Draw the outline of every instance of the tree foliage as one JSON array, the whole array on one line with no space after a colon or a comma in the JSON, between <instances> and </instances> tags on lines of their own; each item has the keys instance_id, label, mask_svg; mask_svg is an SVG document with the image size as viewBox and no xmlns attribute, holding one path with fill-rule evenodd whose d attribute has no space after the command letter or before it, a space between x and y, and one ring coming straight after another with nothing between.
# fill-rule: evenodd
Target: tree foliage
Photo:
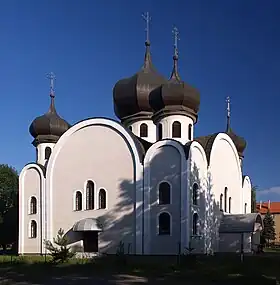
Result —
<instances>
[{"instance_id":1,"label":"tree foliage","mask_svg":"<svg viewBox=\"0 0 280 285\"><path fill-rule=\"evenodd\" d=\"M257 212L256 205L256 192L258 189L258 187L257 186L253 186L251 189L251 212L253 213Z\"/></svg>"},{"instance_id":2,"label":"tree foliage","mask_svg":"<svg viewBox=\"0 0 280 285\"><path fill-rule=\"evenodd\" d=\"M18 195L19 179L17 171L12 167L6 164L0 164L0 244L5 248L7 244L16 243L18 238Z\"/></svg>"},{"instance_id":3,"label":"tree foliage","mask_svg":"<svg viewBox=\"0 0 280 285\"><path fill-rule=\"evenodd\" d=\"M64 230L60 228L57 234L57 237L53 239L53 243L50 241L45 241L45 245L47 250L49 251L52 257L52 261L55 263L61 263L66 262L66 261L74 256L74 254L68 246L68 240L66 236L64 234Z\"/></svg>"},{"instance_id":4,"label":"tree foliage","mask_svg":"<svg viewBox=\"0 0 280 285\"><path fill-rule=\"evenodd\" d=\"M269 245L269 242L275 240L276 235L275 230L275 225L274 220L268 209L263 221L264 227L262 234L263 237Z\"/></svg>"}]
</instances>

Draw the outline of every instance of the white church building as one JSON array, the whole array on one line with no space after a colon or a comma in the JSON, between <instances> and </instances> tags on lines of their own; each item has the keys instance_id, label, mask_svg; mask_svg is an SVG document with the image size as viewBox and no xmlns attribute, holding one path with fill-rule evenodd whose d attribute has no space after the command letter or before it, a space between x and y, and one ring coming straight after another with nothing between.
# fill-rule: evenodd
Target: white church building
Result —
<instances>
[{"instance_id":1,"label":"white church building","mask_svg":"<svg viewBox=\"0 0 280 285\"><path fill-rule=\"evenodd\" d=\"M113 100L115 113L119 121L106 118L91 118L80 121L71 126L58 115L54 103L53 77L51 81L51 103L47 113L35 119L30 126L30 133L34 139L33 144L37 154L36 161L26 165L20 173L19 204L19 254L42 254L46 252L44 241L53 239L61 227L77 251L108 253L115 253L121 241L126 252L131 254L168 255L183 253L190 244L197 253L202 253L240 250L242 246L249 252L254 244L252 237L263 227L259 214L251 214L251 184L249 176L242 174L242 163L246 146L245 140L234 133L230 126L229 99L228 106L227 126L224 131L200 137L194 135L200 104L200 93L181 79L178 72L178 53L176 44L173 58L174 64L169 81L155 70L151 57L149 40L145 44L146 51L143 66L137 73L116 83L113 89Z\"/></svg>"}]
</instances>

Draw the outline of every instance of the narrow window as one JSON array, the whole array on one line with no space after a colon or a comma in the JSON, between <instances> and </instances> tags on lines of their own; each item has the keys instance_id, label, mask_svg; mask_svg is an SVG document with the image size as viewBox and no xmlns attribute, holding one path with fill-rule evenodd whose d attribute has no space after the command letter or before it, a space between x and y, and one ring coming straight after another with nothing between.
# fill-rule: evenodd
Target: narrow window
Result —
<instances>
[{"instance_id":1,"label":"narrow window","mask_svg":"<svg viewBox=\"0 0 280 285\"><path fill-rule=\"evenodd\" d=\"M245 203L244 208L244 212L246 215L247 211L247 203Z\"/></svg>"},{"instance_id":2,"label":"narrow window","mask_svg":"<svg viewBox=\"0 0 280 285\"><path fill-rule=\"evenodd\" d=\"M82 209L82 193L79 191L76 192L75 201L76 202L75 209L77 211L81 211Z\"/></svg>"},{"instance_id":3,"label":"narrow window","mask_svg":"<svg viewBox=\"0 0 280 285\"><path fill-rule=\"evenodd\" d=\"M45 159L49 159L52 151L50 147L46 147L45 150Z\"/></svg>"},{"instance_id":4,"label":"narrow window","mask_svg":"<svg viewBox=\"0 0 280 285\"><path fill-rule=\"evenodd\" d=\"M162 182L161 184L160 182L159 189L159 204L163 205L166 204L170 204L171 199L170 199L171 197L170 184L166 182Z\"/></svg>"},{"instance_id":5,"label":"narrow window","mask_svg":"<svg viewBox=\"0 0 280 285\"><path fill-rule=\"evenodd\" d=\"M198 235L198 215L196 212L193 216L193 235Z\"/></svg>"},{"instance_id":6,"label":"narrow window","mask_svg":"<svg viewBox=\"0 0 280 285\"><path fill-rule=\"evenodd\" d=\"M37 224L35 220L32 220L30 226L30 238L36 238L37 236Z\"/></svg>"},{"instance_id":7,"label":"narrow window","mask_svg":"<svg viewBox=\"0 0 280 285\"><path fill-rule=\"evenodd\" d=\"M30 214L36 214L37 212L37 200L33 195L30 200Z\"/></svg>"},{"instance_id":8,"label":"narrow window","mask_svg":"<svg viewBox=\"0 0 280 285\"><path fill-rule=\"evenodd\" d=\"M198 205L198 185L199 184L195 183L194 182L192 194L193 196L192 195L193 201L193 205Z\"/></svg>"},{"instance_id":9,"label":"narrow window","mask_svg":"<svg viewBox=\"0 0 280 285\"><path fill-rule=\"evenodd\" d=\"M159 235L170 235L171 233L171 218L169 214L170 213L163 212L165 213L161 213L158 218L159 231Z\"/></svg>"},{"instance_id":10,"label":"narrow window","mask_svg":"<svg viewBox=\"0 0 280 285\"><path fill-rule=\"evenodd\" d=\"M158 126L158 139L161 140L163 136L163 127L161 123L159 123Z\"/></svg>"},{"instance_id":11,"label":"narrow window","mask_svg":"<svg viewBox=\"0 0 280 285\"><path fill-rule=\"evenodd\" d=\"M192 126L193 125L189 124L188 129L188 139L191 140L192 140Z\"/></svg>"},{"instance_id":12,"label":"narrow window","mask_svg":"<svg viewBox=\"0 0 280 285\"><path fill-rule=\"evenodd\" d=\"M231 202L232 198L230 196L229 198L229 213L231 213Z\"/></svg>"},{"instance_id":13,"label":"narrow window","mask_svg":"<svg viewBox=\"0 0 280 285\"><path fill-rule=\"evenodd\" d=\"M88 181L86 187L86 208L87 210L91 210L94 209L94 191L95 186L93 182L92 181Z\"/></svg>"},{"instance_id":14,"label":"narrow window","mask_svg":"<svg viewBox=\"0 0 280 285\"><path fill-rule=\"evenodd\" d=\"M172 137L175 138L181 138L181 123L177 121L175 121L174 123L173 121L172 128Z\"/></svg>"},{"instance_id":15,"label":"narrow window","mask_svg":"<svg viewBox=\"0 0 280 285\"><path fill-rule=\"evenodd\" d=\"M100 189L99 192L99 209L106 209L106 193L105 189Z\"/></svg>"},{"instance_id":16,"label":"narrow window","mask_svg":"<svg viewBox=\"0 0 280 285\"><path fill-rule=\"evenodd\" d=\"M143 123L140 125L140 137L148 137L148 128L147 124Z\"/></svg>"},{"instance_id":17,"label":"narrow window","mask_svg":"<svg viewBox=\"0 0 280 285\"><path fill-rule=\"evenodd\" d=\"M227 196L228 190L227 186L226 188L225 186L224 193L224 211L227 212L227 198L228 194Z\"/></svg>"},{"instance_id":18,"label":"narrow window","mask_svg":"<svg viewBox=\"0 0 280 285\"><path fill-rule=\"evenodd\" d=\"M223 211L223 194L221 194L220 197L220 210Z\"/></svg>"}]
</instances>

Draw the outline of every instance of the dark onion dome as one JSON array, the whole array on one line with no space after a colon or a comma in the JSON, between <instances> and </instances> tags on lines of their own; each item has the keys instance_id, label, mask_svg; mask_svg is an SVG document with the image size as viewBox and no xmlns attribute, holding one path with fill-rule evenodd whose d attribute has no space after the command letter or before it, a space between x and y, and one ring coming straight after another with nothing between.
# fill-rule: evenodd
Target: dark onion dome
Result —
<instances>
[{"instance_id":1,"label":"dark onion dome","mask_svg":"<svg viewBox=\"0 0 280 285\"><path fill-rule=\"evenodd\" d=\"M168 81L156 71L152 63L150 49L150 41L145 42L146 49L144 61L144 64L140 70L130 78L122 79L118 81L115 85L113 90L114 110L117 117L123 121L136 116L142 117L143 116L151 116L153 111L150 105L149 101L150 93L159 86Z\"/></svg>"},{"instance_id":2,"label":"dark onion dome","mask_svg":"<svg viewBox=\"0 0 280 285\"><path fill-rule=\"evenodd\" d=\"M29 128L29 132L34 138L33 144L36 145L39 143L48 142L57 142L60 136L65 132L71 127L66 121L59 116L55 108L54 99L54 95L52 92L50 95L51 99L51 103L48 112L43 115L38 117L34 119Z\"/></svg>"},{"instance_id":3,"label":"dark onion dome","mask_svg":"<svg viewBox=\"0 0 280 285\"><path fill-rule=\"evenodd\" d=\"M246 144L246 140L243 137L236 135L230 127L229 127L226 132L226 133L232 140L236 147L237 151L239 155L239 156L243 157L244 156L243 154L246 148L247 142Z\"/></svg>"},{"instance_id":4,"label":"dark onion dome","mask_svg":"<svg viewBox=\"0 0 280 285\"><path fill-rule=\"evenodd\" d=\"M199 92L195 88L184 82L181 79L178 72L178 56L176 53L173 57L174 64L171 76L168 82L164 84L159 88L152 94L150 103L155 113L154 117L169 113L170 114L175 113L182 114L186 114L193 118L194 122L196 122L200 104L200 96Z\"/></svg>"}]
</instances>

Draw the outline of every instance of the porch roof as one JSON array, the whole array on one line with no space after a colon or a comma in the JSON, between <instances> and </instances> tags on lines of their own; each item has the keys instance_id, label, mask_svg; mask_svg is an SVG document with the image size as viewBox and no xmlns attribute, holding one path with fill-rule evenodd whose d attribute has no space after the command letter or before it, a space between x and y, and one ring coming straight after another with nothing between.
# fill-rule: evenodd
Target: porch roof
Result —
<instances>
[{"instance_id":1,"label":"porch roof","mask_svg":"<svg viewBox=\"0 0 280 285\"><path fill-rule=\"evenodd\" d=\"M93 218L86 218L79 221L74 224L72 230L75 231L102 231L101 225L98 223L97 219Z\"/></svg>"},{"instance_id":2,"label":"porch roof","mask_svg":"<svg viewBox=\"0 0 280 285\"><path fill-rule=\"evenodd\" d=\"M219 230L220 233L251 233L257 230L261 230L263 227L263 222L260 214L258 213L249 213L247 214L228 214L230 215L225 214L222 219L221 222Z\"/></svg>"}]
</instances>

